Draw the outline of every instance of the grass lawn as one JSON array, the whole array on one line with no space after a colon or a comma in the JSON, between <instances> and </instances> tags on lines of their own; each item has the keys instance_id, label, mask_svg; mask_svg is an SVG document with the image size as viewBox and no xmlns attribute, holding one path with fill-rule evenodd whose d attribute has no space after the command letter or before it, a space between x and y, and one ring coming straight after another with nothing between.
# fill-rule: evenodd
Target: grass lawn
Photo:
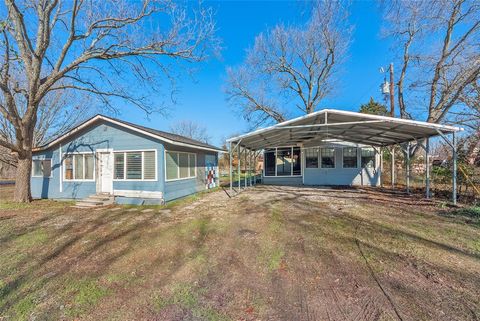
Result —
<instances>
[{"instance_id":1,"label":"grass lawn","mask_svg":"<svg viewBox=\"0 0 480 321\"><path fill-rule=\"evenodd\" d=\"M231 199L221 190L175 202L167 207L128 207L114 206L97 210L72 209L69 203L44 200L25 205L10 203L11 187L0 185L0 320L325 320L478 320L480 316L480 218L478 209L453 209L417 198L371 189L347 190L262 186L258 185Z\"/></svg>"}]
</instances>

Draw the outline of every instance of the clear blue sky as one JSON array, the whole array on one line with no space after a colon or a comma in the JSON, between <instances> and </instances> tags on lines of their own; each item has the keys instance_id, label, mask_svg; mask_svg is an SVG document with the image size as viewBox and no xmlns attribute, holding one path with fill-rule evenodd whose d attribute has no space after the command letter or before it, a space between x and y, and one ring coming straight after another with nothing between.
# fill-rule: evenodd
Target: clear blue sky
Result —
<instances>
[{"instance_id":1,"label":"clear blue sky","mask_svg":"<svg viewBox=\"0 0 480 321\"><path fill-rule=\"evenodd\" d=\"M244 60L245 49L252 45L256 35L280 22L293 23L303 21L302 8L305 4L300 2L244 1L205 2L217 11L216 16L218 35L222 40L224 48L219 59L202 63L199 71L195 73L194 80L187 77L182 77L175 105L166 101L170 110L168 118L154 113L148 118L137 109L127 107L121 110L120 118L153 128L168 130L171 124L181 120L192 120L208 128L213 144L220 145L223 138L246 131L248 127L245 121L229 107L223 90L226 67L239 64ZM350 20L355 27L348 58L342 67L340 82L334 95L320 103L320 108L332 108L357 111L361 103L367 102L370 96L380 100L379 86L384 77L379 73L379 67L388 65L392 57L389 42L380 36L381 20L378 4L372 1L356 1L352 3Z\"/></svg>"}]
</instances>

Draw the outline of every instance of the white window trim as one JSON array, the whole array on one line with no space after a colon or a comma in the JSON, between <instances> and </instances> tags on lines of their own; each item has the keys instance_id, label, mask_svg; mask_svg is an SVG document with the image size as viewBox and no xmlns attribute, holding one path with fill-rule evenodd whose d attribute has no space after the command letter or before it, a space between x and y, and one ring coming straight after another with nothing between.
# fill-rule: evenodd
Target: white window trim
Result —
<instances>
[{"instance_id":1,"label":"white window trim","mask_svg":"<svg viewBox=\"0 0 480 321\"><path fill-rule=\"evenodd\" d=\"M51 178L53 177L53 173L52 160L51 158L46 158L42 159L36 158L38 159L32 159L32 177L41 178ZM34 175L34 166L33 162L35 161L49 161L50 163L51 173L50 171L50 176L38 175ZM43 174L43 170L42 168L42 172Z\"/></svg>"},{"instance_id":2,"label":"white window trim","mask_svg":"<svg viewBox=\"0 0 480 321\"><path fill-rule=\"evenodd\" d=\"M281 146L279 147L275 147L275 175L273 176L271 175L267 176L265 175L266 171L266 165L265 156L264 157L264 163L263 176L271 178L272 177L301 177L303 176L302 163L302 156L301 147L299 146ZM277 168L276 161L278 149L283 149L286 148L291 148L292 158L293 156L293 148L299 148L300 150L300 175L293 175L293 161L292 163L291 170L291 174L289 175L277 175ZM265 151L264 150L264 155L265 155ZM274 148L270 148L268 149L272 149Z\"/></svg>"},{"instance_id":3,"label":"white window trim","mask_svg":"<svg viewBox=\"0 0 480 321\"><path fill-rule=\"evenodd\" d=\"M197 155L196 153L188 152L184 152L172 150L164 150L164 170L165 182L169 182L176 181L194 179L197 177ZM166 154L168 153L172 153L183 154L194 155L195 157L195 176L191 176L183 178L180 178L180 167L178 163L177 170L177 174L178 178L174 179L167 179L167 169ZM190 157L188 157L189 169L188 173L190 174ZM179 163L179 159L178 157L178 161Z\"/></svg>"},{"instance_id":4,"label":"white window trim","mask_svg":"<svg viewBox=\"0 0 480 321\"><path fill-rule=\"evenodd\" d=\"M115 178L115 154L118 153L123 153L124 155L124 177L123 179L119 179L113 178L113 181L121 181L121 182L125 181L129 182L142 181L140 182L158 181L158 164L157 149L141 149L137 150L114 150L113 153L113 160L114 158L113 167L113 174ZM141 152L142 154L142 160L141 179L127 179L127 162L126 153L128 153L129 152ZM152 150L155 154L154 158L155 160L155 178L153 179L144 179L144 152L152 152Z\"/></svg>"},{"instance_id":5,"label":"white window trim","mask_svg":"<svg viewBox=\"0 0 480 321\"><path fill-rule=\"evenodd\" d=\"M342 168L345 169L356 169L360 168L359 163L359 153L358 151L359 147L353 147L347 146L349 147L342 147ZM357 152L356 153L356 167L345 167L344 164L344 149L346 148L355 148Z\"/></svg>"},{"instance_id":6,"label":"white window trim","mask_svg":"<svg viewBox=\"0 0 480 321\"><path fill-rule=\"evenodd\" d=\"M95 182L96 168L96 161L95 152L91 151L87 151L89 152L68 152L63 154L62 156L61 163L63 164L65 160L66 156L82 155L86 155L88 154L93 156L93 168L92 179L75 179L75 157L72 157L72 171L73 179L68 179L64 178L66 177L65 172L62 173L62 181L67 182ZM83 162L83 173L85 176L85 157L83 157L84 161ZM61 166L63 167L61 168L65 171L67 170L66 166Z\"/></svg>"},{"instance_id":7,"label":"white window trim","mask_svg":"<svg viewBox=\"0 0 480 321\"><path fill-rule=\"evenodd\" d=\"M319 152L320 156L319 163L319 168L323 170L332 170L336 169L336 154L337 148L333 147L319 147ZM333 153L334 165L333 167L323 167L322 164L322 155L321 150L324 149L333 149ZM343 154L343 148L342 150L342 156ZM342 165L343 163L343 157L342 159Z\"/></svg>"}]
</instances>

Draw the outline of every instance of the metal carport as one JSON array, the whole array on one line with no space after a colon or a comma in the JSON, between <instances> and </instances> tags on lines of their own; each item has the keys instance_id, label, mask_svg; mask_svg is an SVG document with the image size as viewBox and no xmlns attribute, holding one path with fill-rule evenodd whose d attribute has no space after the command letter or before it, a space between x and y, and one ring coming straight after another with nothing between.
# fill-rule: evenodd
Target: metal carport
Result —
<instances>
[{"instance_id":1,"label":"metal carport","mask_svg":"<svg viewBox=\"0 0 480 321\"><path fill-rule=\"evenodd\" d=\"M462 128L425 122L382 116L330 109L324 109L319 111L265 128L256 130L227 140L230 145L230 189L233 190L232 161L234 150L238 153L238 166L239 172L238 185L241 189L240 165L242 153L246 164L249 157L251 165L256 155L266 148L273 148L280 145L286 146L288 145L306 147L313 146L327 140L334 140L369 145L375 148L389 147L400 146L406 155L406 178L407 192L409 192L409 157L412 147L416 146L425 149L426 171L425 175L426 189L426 198L430 197L429 150L429 138L439 136L446 141L452 149L453 159L453 171L452 202L456 204L457 182L457 158L456 137L455 133L463 130ZM253 180L245 179L245 187L253 184ZM392 158L392 175L394 175L393 160Z\"/></svg>"}]
</instances>

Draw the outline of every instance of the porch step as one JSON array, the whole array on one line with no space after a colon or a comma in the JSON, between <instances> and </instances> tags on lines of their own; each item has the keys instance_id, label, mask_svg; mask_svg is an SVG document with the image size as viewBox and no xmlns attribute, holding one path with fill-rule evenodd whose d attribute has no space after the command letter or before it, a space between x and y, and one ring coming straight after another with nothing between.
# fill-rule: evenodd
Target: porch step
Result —
<instances>
[{"instance_id":1,"label":"porch step","mask_svg":"<svg viewBox=\"0 0 480 321\"><path fill-rule=\"evenodd\" d=\"M96 194L92 195L82 200L77 201L75 205L72 207L77 208L93 208L110 205L114 203L114 196L107 194L102 194L104 193L100 194Z\"/></svg>"}]
</instances>

